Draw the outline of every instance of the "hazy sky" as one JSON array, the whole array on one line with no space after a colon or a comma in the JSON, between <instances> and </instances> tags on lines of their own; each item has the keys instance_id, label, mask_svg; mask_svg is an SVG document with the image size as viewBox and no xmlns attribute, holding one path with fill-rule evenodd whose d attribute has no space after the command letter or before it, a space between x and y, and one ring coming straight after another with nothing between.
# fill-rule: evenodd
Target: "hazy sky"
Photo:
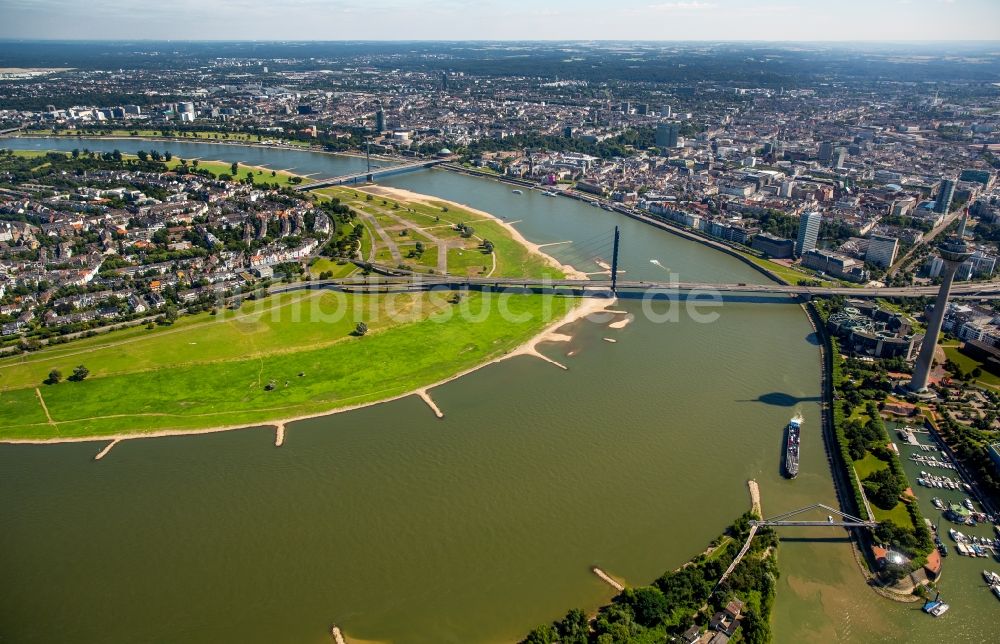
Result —
<instances>
[{"instance_id":1,"label":"hazy sky","mask_svg":"<svg viewBox=\"0 0 1000 644\"><path fill-rule=\"evenodd\" d=\"M329 40L448 39L568 39L721 40L1000 40L1000 0L288 0L0 0L0 38L144 39L296 39Z\"/></svg>"}]
</instances>

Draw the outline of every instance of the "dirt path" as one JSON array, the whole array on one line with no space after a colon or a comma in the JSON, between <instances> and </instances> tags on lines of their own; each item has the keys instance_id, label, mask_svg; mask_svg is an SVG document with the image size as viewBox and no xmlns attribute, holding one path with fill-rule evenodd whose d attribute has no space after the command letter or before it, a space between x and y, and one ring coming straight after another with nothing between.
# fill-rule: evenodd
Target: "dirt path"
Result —
<instances>
[{"instance_id":1,"label":"dirt path","mask_svg":"<svg viewBox=\"0 0 1000 644\"><path fill-rule=\"evenodd\" d=\"M391 237L382 227L374 216L367 212L359 211L359 213L371 226L375 230L379 237L389 250L393 260L397 265L403 263L401 254L398 247L395 242Z\"/></svg>"},{"instance_id":2,"label":"dirt path","mask_svg":"<svg viewBox=\"0 0 1000 644\"><path fill-rule=\"evenodd\" d=\"M35 387L35 392L37 396L43 410L46 416L48 424L56 428L56 424L51 415L49 411L39 388Z\"/></svg>"},{"instance_id":3,"label":"dirt path","mask_svg":"<svg viewBox=\"0 0 1000 644\"><path fill-rule=\"evenodd\" d=\"M426 230L419 231L438 247L438 253L436 271L441 274L447 274L447 259L448 245L447 241L441 239ZM383 211L383 213L408 228L414 227L414 222L409 221L390 211Z\"/></svg>"}]
</instances>

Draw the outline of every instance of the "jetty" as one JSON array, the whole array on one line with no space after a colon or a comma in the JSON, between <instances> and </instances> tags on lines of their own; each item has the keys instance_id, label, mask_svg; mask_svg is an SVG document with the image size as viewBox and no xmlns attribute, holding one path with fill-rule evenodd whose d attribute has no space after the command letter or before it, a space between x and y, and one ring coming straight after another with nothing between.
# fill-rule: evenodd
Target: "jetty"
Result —
<instances>
[{"instance_id":1,"label":"jetty","mask_svg":"<svg viewBox=\"0 0 1000 644\"><path fill-rule=\"evenodd\" d=\"M620 592L624 591L625 586L616 580L599 568L595 566L596 567L592 567L592 572L617 591Z\"/></svg>"}]
</instances>

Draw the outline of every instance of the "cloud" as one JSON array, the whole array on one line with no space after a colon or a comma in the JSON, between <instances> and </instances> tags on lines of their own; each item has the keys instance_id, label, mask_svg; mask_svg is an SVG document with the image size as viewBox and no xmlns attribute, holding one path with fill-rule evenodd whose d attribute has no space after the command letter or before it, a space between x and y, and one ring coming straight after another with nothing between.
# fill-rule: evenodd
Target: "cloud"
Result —
<instances>
[{"instance_id":1,"label":"cloud","mask_svg":"<svg viewBox=\"0 0 1000 644\"><path fill-rule=\"evenodd\" d=\"M709 10L717 8L718 4L707 2L701 2L697 0L691 1L669 2L648 5L648 9L655 11L663 12L696 11Z\"/></svg>"}]
</instances>

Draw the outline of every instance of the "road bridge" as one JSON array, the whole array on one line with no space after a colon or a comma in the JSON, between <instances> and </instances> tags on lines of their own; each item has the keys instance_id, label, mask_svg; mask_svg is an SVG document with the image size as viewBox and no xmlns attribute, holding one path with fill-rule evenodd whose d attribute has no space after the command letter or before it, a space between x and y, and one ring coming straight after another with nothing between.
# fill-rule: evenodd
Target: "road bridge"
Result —
<instances>
[{"instance_id":1,"label":"road bridge","mask_svg":"<svg viewBox=\"0 0 1000 644\"><path fill-rule=\"evenodd\" d=\"M364 180L369 182L373 181L375 177L403 172L416 169L429 168L449 161L449 159L422 159L417 161L365 170L335 177L322 179L297 186L295 190L302 192Z\"/></svg>"},{"instance_id":2,"label":"road bridge","mask_svg":"<svg viewBox=\"0 0 1000 644\"><path fill-rule=\"evenodd\" d=\"M808 297L893 298L932 297L937 295L938 286L876 287L836 287L788 285L774 283L756 284L745 283L727 284L696 282L633 280L609 280L522 278L480 278L440 275L406 274L323 280L313 280L307 284L312 287L341 288L345 290L384 292L401 291L483 289L515 289L569 291L577 293L607 291L634 291L667 294L708 294L783 295ZM955 284L950 297L957 299L1000 299L1000 282Z\"/></svg>"}]
</instances>

